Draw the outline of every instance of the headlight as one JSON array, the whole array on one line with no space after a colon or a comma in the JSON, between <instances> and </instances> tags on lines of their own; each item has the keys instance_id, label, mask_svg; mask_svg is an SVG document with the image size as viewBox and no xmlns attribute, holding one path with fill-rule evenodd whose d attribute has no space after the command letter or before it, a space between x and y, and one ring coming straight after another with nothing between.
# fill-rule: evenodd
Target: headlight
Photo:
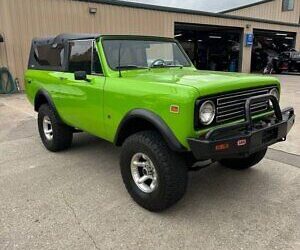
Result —
<instances>
[{"instance_id":1,"label":"headlight","mask_svg":"<svg viewBox=\"0 0 300 250\"><path fill-rule=\"evenodd\" d=\"M216 110L215 111L215 106L213 102L211 101L205 101L201 106L199 112L199 116L200 122L204 125L208 125L212 123L214 119Z\"/></svg>"},{"instance_id":2,"label":"headlight","mask_svg":"<svg viewBox=\"0 0 300 250\"><path fill-rule=\"evenodd\" d=\"M274 88L270 90L269 94L273 95L279 102L279 93L277 89L275 88ZM270 103L271 108L273 106L271 100Z\"/></svg>"}]
</instances>

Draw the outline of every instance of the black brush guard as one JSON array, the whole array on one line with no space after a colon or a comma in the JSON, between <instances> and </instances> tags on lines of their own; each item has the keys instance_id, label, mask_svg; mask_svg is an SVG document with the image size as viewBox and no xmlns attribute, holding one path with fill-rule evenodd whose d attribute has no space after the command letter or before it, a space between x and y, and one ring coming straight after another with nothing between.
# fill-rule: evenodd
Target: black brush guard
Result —
<instances>
[{"instance_id":1,"label":"black brush guard","mask_svg":"<svg viewBox=\"0 0 300 250\"><path fill-rule=\"evenodd\" d=\"M226 158L241 158L246 157L271 145L281 141L285 141L287 135L295 121L294 109L292 107L281 110L278 101L273 95L268 94L249 98L246 100L245 107L245 122L234 125L224 126L226 127L212 129L205 136L198 139L196 138L187 138L191 150L196 158L200 160L209 159L218 160ZM274 115L263 118L257 121L251 119L251 110L250 108L253 103L262 102L265 101L271 101L274 111Z\"/></svg>"}]
</instances>

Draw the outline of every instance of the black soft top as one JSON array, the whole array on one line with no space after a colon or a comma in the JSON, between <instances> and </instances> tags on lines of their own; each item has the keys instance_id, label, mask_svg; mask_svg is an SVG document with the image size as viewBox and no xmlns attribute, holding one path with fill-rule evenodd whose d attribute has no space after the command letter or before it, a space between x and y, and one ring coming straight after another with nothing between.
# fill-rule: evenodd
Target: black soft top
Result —
<instances>
[{"instance_id":1,"label":"black soft top","mask_svg":"<svg viewBox=\"0 0 300 250\"><path fill-rule=\"evenodd\" d=\"M52 70L59 71L65 71L67 66L65 59L67 55L68 42L73 40L77 40L98 39L100 36L100 34L80 34L72 33L70 34L66 33L55 36L39 38L33 38L32 42L28 65L28 69Z\"/></svg>"},{"instance_id":2,"label":"black soft top","mask_svg":"<svg viewBox=\"0 0 300 250\"><path fill-rule=\"evenodd\" d=\"M171 38L167 38L150 36L124 35L108 35L76 33L64 33L56 36L45 37L41 38L34 38L32 41L31 48L28 65L28 69L50 70L57 71L66 71L68 66L66 58L68 57L69 46L69 41L80 40L97 40L101 37L104 39L146 39L168 41L175 41Z\"/></svg>"},{"instance_id":3,"label":"black soft top","mask_svg":"<svg viewBox=\"0 0 300 250\"><path fill-rule=\"evenodd\" d=\"M40 38L34 38L32 42L36 45L43 45L50 44L48 45L55 44L62 44L68 41L73 40L93 39L96 39L100 37L100 34L84 34L68 33L64 33L56 36Z\"/></svg>"}]
</instances>

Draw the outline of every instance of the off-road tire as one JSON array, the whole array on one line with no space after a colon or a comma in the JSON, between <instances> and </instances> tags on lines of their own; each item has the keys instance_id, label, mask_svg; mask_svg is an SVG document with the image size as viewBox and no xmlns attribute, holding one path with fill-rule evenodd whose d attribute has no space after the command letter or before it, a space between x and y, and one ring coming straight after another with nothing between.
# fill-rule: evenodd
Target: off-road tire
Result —
<instances>
[{"instance_id":1,"label":"off-road tire","mask_svg":"<svg viewBox=\"0 0 300 250\"><path fill-rule=\"evenodd\" d=\"M160 134L154 131L143 131L135 134L126 139L123 145L120 160L121 174L126 187L133 200L141 206L150 211L156 212L164 210L168 208L180 200L185 193L188 179L188 170L185 165L183 157L182 157L171 150L166 144ZM131 159L135 153L144 153L150 158L154 165L158 176L158 187L151 193L145 193L137 186L133 179L131 172Z\"/></svg>"},{"instance_id":2,"label":"off-road tire","mask_svg":"<svg viewBox=\"0 0 300 250\"><path fill-rule=\"evenodd\" d=\"M264 157L267 151L267 148L252 154L249 156L245 158L238 158L224 159L219 161L221 164L222 165L228 168L238 170L244 170L252 167L259 163Z\"/></svg>"},{"instance_id":3,"label":"off-road tire","mask_svg":"<svg viewBox=\"0 0 300 250\"><path fill-rule=\"evenodd\" d=\"M56 152L64 150L70 147L72 143L73 134L72 132L72 128L62 123L57 117L53 110L46 104L42 104L38 111L38 128L41 139L44 145L49 151ZM53 136L52 140L48 140L45 135L43 128L43 120L45 116L48 116L50 119L53 132Z\"/></svg>"}]
</instances>

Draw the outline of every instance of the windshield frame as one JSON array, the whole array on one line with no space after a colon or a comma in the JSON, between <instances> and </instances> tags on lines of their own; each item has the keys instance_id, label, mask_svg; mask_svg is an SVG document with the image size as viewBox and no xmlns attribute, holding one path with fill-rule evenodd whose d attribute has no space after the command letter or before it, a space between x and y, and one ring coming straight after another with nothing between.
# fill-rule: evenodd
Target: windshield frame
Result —
<instances>
[{"instance_id":1,"label":"windshield frame","mask_svg":"<svg viewBox=\"0 0 300 250\"><path fill-rule=\"evenodd\" d=\"M161 37L145 36L115 35L109 35L105 36L102 36L100 41L102 47L106 62L110 70L117 72L119 71L119 69L111 67L110 63L107 56L103 42L103 41L108 40L128 40L143 41L147 42L147 41L168 42L176 44L181 52L182 52L184 57L187 61L187 65L181 66L180 64L180 67L193 67L193 64L188 56L180 44L176 39L170 38ZM127 70L142 70L155 69L150 67L148 68L130 68L122 70L122 71ZM155 67L158 68L174 68L174 66L170 67L169 66L165 66L163 67Z\"/></svg>"}]
</instances>

